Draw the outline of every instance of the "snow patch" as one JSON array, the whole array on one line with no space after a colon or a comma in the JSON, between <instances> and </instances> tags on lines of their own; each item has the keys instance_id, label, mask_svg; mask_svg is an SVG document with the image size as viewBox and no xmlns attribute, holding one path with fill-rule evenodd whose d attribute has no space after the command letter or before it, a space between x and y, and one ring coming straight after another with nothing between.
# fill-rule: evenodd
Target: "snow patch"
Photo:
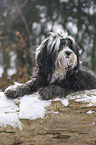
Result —
<instances>
[{"instance_id":1,"label":"snow patch","mask_svg":"<svg viewBox=\"0 0 96 145\"><path fill-rule=\"evenodd\" d=\"M19 118L24 119L28 119L33 120L39 118L43 118L46 110L45 107L50 105L51 102L42 100L39 99L39 94L34 94L32 95L24 96L20 101L20 107Z\"/></svg>"},{"instance_id":2,"label":"snow patch","mask_svg":"<svg viewBox=\"0 0 96 145\"><path fill-rule=\"evenodd\" d=\"M85 113L91 114L95 112L90 110Z\"/></svg>"},{"instance_id":3,"label":"snow patch","mask_svg":"<svg viewBox=\"0 0 96 145\"><path fill-rule=\"evenodd\" d=\"M87 90L81 91L71 94L66 97L69 99L73 99L77 102L81 102L79 101L83 102L88 103L88 106L96 105L96 89L92 90Z\"/></svg>"},{"instance_id":4,"label":"snow patch","mask_svg":"<svg viewBox=\"0 0 96 145\"><path fill-rule=\"evenodd\" d=\"M45 107L49 106L52 103L49 101L40 100L40 97L38 93L30 95L25 95L24 97L17 99L12 100L8 99L7 98L2 91L1 93L0 91L0 126L2 126L6 127L8 125L12 126L13 128L20 127L18 128L22 129L22 122L21 124L20 119L28 119L33 120L39 118L43 118L45 114L46 110Z\"/></svg>"},{"instance_id":5,"label":"snow patch","mask_svg":"<svg viewBox=\"0 0 96 145\"><path fill-rule=\"evenodd\" d=\"M64 98L58 98L58 97L52 100L48 100L51 101L61 101L64 106L67 107L69 103L68 99Z\"/></svg>"}]
</instances>

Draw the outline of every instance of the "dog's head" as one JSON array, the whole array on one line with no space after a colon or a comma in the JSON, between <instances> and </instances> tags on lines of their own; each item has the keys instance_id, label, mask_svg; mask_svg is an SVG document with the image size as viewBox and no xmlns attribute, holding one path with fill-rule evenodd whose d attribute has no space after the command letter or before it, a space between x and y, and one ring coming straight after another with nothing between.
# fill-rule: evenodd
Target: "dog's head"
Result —
<instances>
[{"instance_id":1,"label":"dog's head","mask_svg":"<svg viewBox=\"0 0 96 145\"><path fill-rule=\"evenodd\" d=\"M62 32L55 34L56 33L51 33L51 35L41 43L41 45L37 48L36 53L36 57L39 70L39 74L44 77L45 80L48 80L52 82L57 79L66 78L66 77L69 72L76 72L78 70L79 64L79 48L77 44L73 38L74 37L68 36L62 29Z\"/></svg>"}]
</instances>

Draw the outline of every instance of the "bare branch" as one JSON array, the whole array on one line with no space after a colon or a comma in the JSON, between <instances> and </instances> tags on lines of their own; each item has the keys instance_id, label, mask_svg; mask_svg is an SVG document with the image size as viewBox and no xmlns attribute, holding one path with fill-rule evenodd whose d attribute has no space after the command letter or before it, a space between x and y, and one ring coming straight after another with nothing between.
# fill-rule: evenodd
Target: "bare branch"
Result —
<instances>
[{"instance_id":1,"label":"bare branch","mask_svg":"<svg viewBox=\"0 0 96 145\"><path fill-rule=\"evenodd\" d=\"M15 13L13 18L12 16L9 22L8 21L8 25L9 27L11 23L15 20L18 15L18 13ZM25 0L23 4L22 2L22 5L18 8L21 9L25 6L28 1L26 0ZM15 0L15 2L16 2L16 1Z\"/></svg>"},{"instance_id":2,"label":"bare branch","mask_svg":"<svg viewBox=\"0 0 96 145\"><path fill-rule=\"evenodd\" d=\"M22 13L21 9L18 5L18 0L14 0L14 1L16 5L17 10L19 13L25 26L26 31L28 36L29 44L30 51L31 55L31 60L32 58L33 66L35 64L33 56L31 51L32 45L31 34L27 23L25 18Z\"/></svg>"}]
</instances>

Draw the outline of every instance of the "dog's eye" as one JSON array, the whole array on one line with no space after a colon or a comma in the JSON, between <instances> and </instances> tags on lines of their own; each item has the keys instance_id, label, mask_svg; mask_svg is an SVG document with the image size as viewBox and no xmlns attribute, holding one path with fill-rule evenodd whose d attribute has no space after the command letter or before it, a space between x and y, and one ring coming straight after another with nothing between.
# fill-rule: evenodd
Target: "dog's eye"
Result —
<instances>
[{"instance_id":1,"label":"dog's eye","mask_svg":"<svg viewBox=\"0 0 96 145\"><path fill-rule=\"evenodd\" d=\"M72 46L72 40L68 38L66 38L66 41L67 45Z\"/></svg>"}]
</instances>

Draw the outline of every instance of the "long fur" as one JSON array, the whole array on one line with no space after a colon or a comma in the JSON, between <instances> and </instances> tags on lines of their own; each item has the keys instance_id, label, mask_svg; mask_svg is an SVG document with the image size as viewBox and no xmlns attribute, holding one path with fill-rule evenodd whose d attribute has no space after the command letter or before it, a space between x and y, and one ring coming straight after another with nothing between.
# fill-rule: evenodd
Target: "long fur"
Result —
<instances>
[{"instance_id":1,"label":"long fur","mask_svg":"<svg viewBox=\"0 0 96 145\"><path fill-rule=\"evenodd\" d=\"M22 96L34 93L34 92L38 91L42 99L48 100L57 97L66 97L70 92L74 92L82 90L96 89L96 78L95 74L86 68L81 67L79 57L80 59L80 49L79 47L73 38L74 37L69 36L61 29L61 33L51 33L49 37L43 41L39 47L37 48L35 58L36 56L37 67L37 71L35 77L33 76L32 80L29 81L24 84L17 85L10 87L9 87L4 91L5 95L9 98L16 98Z\"/></svg>"}]
</instances>

